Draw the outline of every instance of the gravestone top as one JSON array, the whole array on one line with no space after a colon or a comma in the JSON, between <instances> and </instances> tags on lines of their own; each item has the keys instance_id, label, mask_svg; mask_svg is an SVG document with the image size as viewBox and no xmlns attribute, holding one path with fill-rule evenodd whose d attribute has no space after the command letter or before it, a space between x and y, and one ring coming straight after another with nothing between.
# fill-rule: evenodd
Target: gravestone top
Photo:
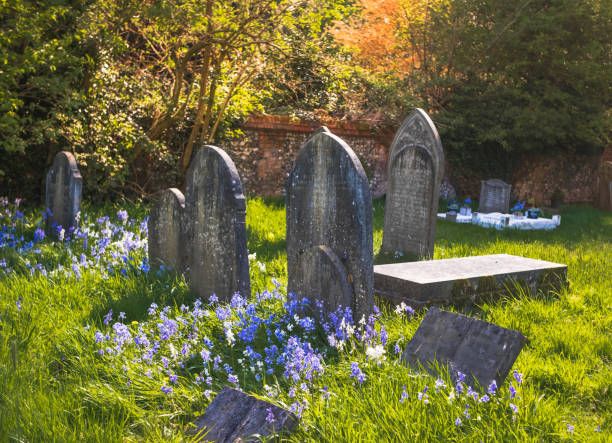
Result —
<instances>
[{"instance_id":1,"label":"gravestone top","mask_svg":"<svg viewBox=\"0 0 612 443\"><path fill-rule=\"evenodd\" d=\"M510 199L511 185L507 184L501 180L497 179L489 179L491 180L481 181L481 190L479 204L479 212L486 213L498 212L503 213L509 213Z\"/></svg>"},{"instance_id":2,"label":"gravestone top","mask_svg":"<svg viewBox=\"0 0 612 443\"><path fill-rule=\"evenodd\" d=\"M525 338L520 332L508 329L477 319L454 313L431 308L427 313L402 355L402 360L412 367L417 368L421 366L430 372L435 370L434 361L447 366L452 377L457 378L457 371L465 374L468 385L474 386L476 382L486 389L494 379L499 387L505 379L525 342Z\"/></svg>"},{"instance_id":3,"label":"gravestone top","mask_svg":"<svg viewBox=\"0 0 612 443\"><path fill-rule=\"evenodd\" d=\"M326 277L346 275L352 294L351 307L356 318L370 314L373 306L373 259L372 204L368 181L362 166L354 152L343 140L329 132L326 128L320 128L306 142L300 151L287 182L287 247L288 291L294 292L304 289L313 278L312 269L325 269ZM330 288L324 281L312 288L309 298L313 299L325 297L326 293L317 293L317 288ZM344 284L333 286L338 292L329 296L335 300L344 299ZM324 246L325 250L314 250L306 254L309 249ZM336 302L324 303L328 307Z\"/></svg>"},{"instance_id":4,"label":"gravestone top","mask_svg":"<svg viewBox=\"0 0 612 443\"><path fill-rule=\"evenodd\" d=\"M404 279L423 284L442 281L451 281L462 279L476 278L481 276L559 268L566 269L567 265L506 254L495 254L493 255L473 256L456 258L381 265L376 266L376 272L392 277Z\"/></svg>"},{"instance_id":5,"label":"gravestone top","mask_svg":"<svg viewBox=\"0 0 612 443\"><path fill-rule=\"evenodd\" d=\"M250 442L261 441L259 437L255 437L256 434L263 437L279 432L291 432L296 428L298 421L296 416L287 410L236 389L225 386L217 395L210 404L203 415L195 420L196 431L190 433L196 434L202 431L207 432L204 438L207 441L215 441L219 443L233 443L237 441Z\"/></svg>"},{"instance_id":6,"label":"gravestone top","mask_svg":"<svg viewBox=\"0 0 612 443\"><path fill-rule=\"evenodd\" d=\"M389 157L387 175L388 182L382 250L388 252L400 251L411 259L421 256L433 256L437 209L444 166L444 155L439 135L430 117L421 109L416 108L406 119L398 131L389 150Z\"/></svg>"},{"instance_id":7,"label":"gravestone top","mask_svg":"<svg viewBox=\"0 0 612 443\"><path fill-rule=\"evenodd\" d=\"M45 203L47 208L51 211L51 215L47 215L47 232L52 234L55 227L60 226L66 231L70 228L76 226L76 219L80 209L82 190L82 177L78 168L76 160L73 154L66 151L61 151L54 158L53 163L46 176L46 186Z\"/></svg>"}]
</instances>

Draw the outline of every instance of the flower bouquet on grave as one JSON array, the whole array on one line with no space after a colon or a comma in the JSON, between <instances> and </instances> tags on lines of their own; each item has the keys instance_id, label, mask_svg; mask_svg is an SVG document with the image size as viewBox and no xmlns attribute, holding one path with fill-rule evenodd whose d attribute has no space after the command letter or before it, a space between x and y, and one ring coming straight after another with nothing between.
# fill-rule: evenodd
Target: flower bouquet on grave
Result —
<instances>
[{"instance_id":1,"label":"flower bouquet on grave","mask_svg":"<svg viewBox=\"0 0 612 443\"><path fill-rule=\"evenodd\" d=\"M526 212L527 218L532 219L537 219L541 214L541 210L537 207L534 199L530 199L529 202L529 207Z\"/></svg>"},{"instance_id":2,"label":"flower bouquet on grave","mask_svg":"<svg viewBox=\"0 0 612 443\"><path fill-rule=\"evenodd\" d=\"M522 212L525 206L525 201L521 202L520 199L510 211L515 218L521 217L521 219L524 215L523 212Z\"/></svg>"},{"instance_id":3,"label":"flower bouquet on grave","mask_svg":"<svg viewBox=\"0 0 612 443\"><path fill-rule=\"evenodd\" d=\"M448 202L447 207L447 213L450 214L454 214L456 215L459 210L459 205L456 199L452 199Z\"/></svg>"},{"instance_id":4,"label":"flower bouquet on grave","mask_svg":"<svg viewBox=\"0 0 612 443\"><path fill-rule=\"evenodd\" d=\"M452 199L448 202L447 206L446 219L450 221L456 221L458 210L459 212L459 206L456 199Z\"/></svg>"},{"instance_id":5,"label":"flower bouquet on grave","mask_svg":"<svg viewBox=\"0 0 612 443\"><path fill-rule=\"evenodd\" d=\"M460 215L465 216L470 216L472 212L471 207L471 199L468 197L464 202L463 206L460 209Z\"/></svg>"}]
</instances>

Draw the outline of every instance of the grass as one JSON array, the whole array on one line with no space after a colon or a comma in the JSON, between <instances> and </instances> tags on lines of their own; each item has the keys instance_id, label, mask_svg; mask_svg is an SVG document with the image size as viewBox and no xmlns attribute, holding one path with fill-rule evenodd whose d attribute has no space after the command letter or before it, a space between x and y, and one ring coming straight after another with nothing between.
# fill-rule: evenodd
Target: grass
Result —
<instances>
[{"instance_id":1,"label":"grass","mask_svg":"<svg viewBox=\"0 0 612 443\"><path fill-rule=\"evenodd\" d=\"M553 231L500 231L438 220L434 258L506 253L568 264L570 288L553 297L534 297L524 294L478 307L469 314L522 332L528 339L514 366L526 380L519 389L511 375L491 401L482 403L453 391L447 374L441 374L446 387L435 386L436 378L405 369L394 352L394 345L405 345L417 328L421 317L410 318L384 309L377 330L384 326L388 334L385 359L378 363L366 357L364 344L350 339L341 352L329 347L318 329L311 340L326 354L324 372L291 397L292 385L278 371L259 382L246 370L238 372L242 388L286 406L306 403L297 432L284 438L294 441L533 441L609 441L611 437L612 273L612 214L583 207L564 207L561 226ZM180 377L169 396L159 390L168 377L162 371L150 378L140 373L129 352L113 358L99 355L100 346L93 341L94 331L112 332L102 321L109 310L126 313L126 323L136 322L147 329L151 302L171 307L169 317L181 316L180 305L195 301L183 278L169 273L113 272L106 276L96 271L84 272L82 277L30 275L15 249L2 248L0 254L16 271L0 278L0 439L7 441L183 441L185 426L209 404L204 387L193 380L202 366L196 359L175 373ZM286 286L285 239L285 210L283 201L255 198L248 200L247 215L249 251L257 255L251 262L252 291L274 290L273 277ZM45 240L40 245L42 260L50 264L67 263L69 255L65 246ZM85 208L91 219L126 208L131 216L141 221L148 208L128 205ZM378 253L382 240L384 201L374 201L374 253ZM224 331L220 321L203 319L200 332L214 338ZM223 346L223 339L215 347L236 369L237 347ZM351 363L357 363L367 379L361 384L351 375ZM262 312L282 312L282 306L272 303L259 306ZM213 392L227 382L213 371ZM24 236L31 235L35 227L33 222L23 228ZM517 397L509 399L510 382L518 389ZM32 221L38 209L32 207L25 215ZM15 306L21 296L21 311ZM170 356L170 348L159 352ZM514 414L509 403L518 407Z\"/></svg>"}]
</instances>

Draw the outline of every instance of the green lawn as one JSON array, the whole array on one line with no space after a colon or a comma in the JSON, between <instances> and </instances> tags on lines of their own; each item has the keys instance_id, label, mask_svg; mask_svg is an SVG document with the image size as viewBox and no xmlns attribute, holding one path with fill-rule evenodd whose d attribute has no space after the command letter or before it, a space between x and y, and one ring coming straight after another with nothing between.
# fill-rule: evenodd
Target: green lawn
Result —
<instances>
[{"instance_id":1,"label":"green lawn","mask_svg":"<svg viewBox=\"0 0 612 443\"><path fill-rule=\"evenodd\" d=\"M257 317L264 320L254 332L253 350L262 354L277 330L284 338L292 333L317 350L322 369L296 383L284 377L283 365L270 365L271 373L258 370L240 333L245 331L240 307L227 311L237 337L232 343L218 311L225 308L205 301L197 317L194 299L182 277L146 270L141 223L148 210L145 206L85 207L83 224L90 227L87 248L82 241L53 242L46 238L25 251L16 250L35 235L41 208L25 209L23 219L0 218L0 226L14 225L18 245L0 247L0 269L12 269L8 274L0 273L0 438L9 441L182 441L187 424L205 409L214 393L229 381L224 368L214 369L199 351L204 345L232 367L241 388L302 413L298 432L284 437L292 441L400 441L459 440L476 441L549 440L609 441L611 437L612 275L612 214L581 207L564 207L561 227L551 232L504 231L438 221L434 259L498 253L507 253L568 264L569 289L555 296L509 298L473 310L470 314L523 333L528 339L514 366L525 381L520 387L512 374L488 401L459 392L445 373L440 379L408 370L399 361L395 348L406 345L421 319L384 309L374 325L369 344L354 336L347 337L342 348L331 346L319 324L315 329L301 326L308 313L287 314L281 289L286 283L284 202L254 198L248 201L247 220L251 270L252 289L269 295L252 300ZM151 347L123 343L120 352L111 349L125 332L161 343L149 361L141 351ZM374 253L378 252L382 239L384 202L374 202ZM90 248L106 235L118 241L92 253ZM126 209L135 222L117 222L117 210ZM383 360L365 356L378 344L385 352ZM178 328L171 338L164 339L166 321ZM112 223L95 221L102 215L109 215ZM111 309L114 313L108 326L103 319ZM152 302L159 306L152 315L147 312ZM510 398L511 382L517 396ZM356 377L355 366L366 378ZM273 279L281 283L277 291Z\"/></svg>"}]
</instances>

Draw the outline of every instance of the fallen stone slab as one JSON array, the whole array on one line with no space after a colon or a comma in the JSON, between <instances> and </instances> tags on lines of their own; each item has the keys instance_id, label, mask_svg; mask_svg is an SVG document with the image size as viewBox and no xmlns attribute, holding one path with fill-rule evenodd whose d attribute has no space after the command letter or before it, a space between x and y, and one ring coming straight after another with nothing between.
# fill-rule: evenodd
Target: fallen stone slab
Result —
<instances>
[{"instance_id":1,"label":"fallen stone slab","mask_svg":"<svg viewBox=\"0 0 612 443\"><path fill-rule=\"evenodd\" d=\"M558 292L567 285L567 265L504 254L445 259L380 265L374 266L374 282L375 296L393 304L405 303L416 309L428 306L440 306L444 305L463 306L483 301L490 301L516 291L517 285L527 291L535 292L537 290Z\"/></svg>"},{"instance_id":2,"label":"fallen stone slab","mask_svg":"<svg viewBox=\"0 0 612 443\"><path fill-rule=\"evenodd\" d=\"M427 313L402 355L403 362L414 368L423 368L431 372L436 370L436 361L442 366L447 367L452 377L456 380L458 371L466 375L465 381L468 385L475 386L475 382L486 389L494 380L500 387L525 343L525 338L520 332L508 329L480 320L451 312L443 311L433 307Z\"/></svg>"},{"instance_id":3,"label":"fallen stone slab","mask_svg":"<svg viewBox=\"0 0 612 443\"><path fill-rule=\"evenodd\" d=\"M197 418L194 423L197 428L189 433L195 435L206 434L197 441L212 441L220 443L249 442L260 441L260 437L265 437L278 432L291 432L296 428L298 421L296 416L289 411L245 393L237 389L225 386L217 395L208 407L203 415Z\"/></svg>"}]
</instances>

